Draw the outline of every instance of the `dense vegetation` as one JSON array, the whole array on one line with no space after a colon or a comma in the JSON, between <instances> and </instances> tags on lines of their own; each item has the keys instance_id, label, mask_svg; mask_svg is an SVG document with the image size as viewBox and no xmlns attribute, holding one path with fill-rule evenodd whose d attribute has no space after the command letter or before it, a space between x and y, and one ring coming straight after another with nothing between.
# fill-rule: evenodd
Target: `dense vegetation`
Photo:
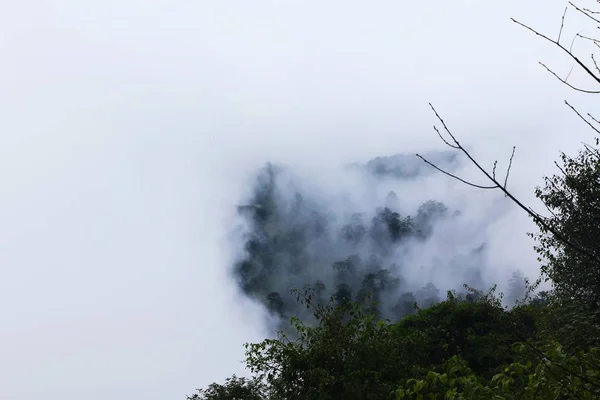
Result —
<instances>
[{"instance_id":1,"label":"dense vegetation","mask_svg":"<svg viewBox=\"0 0 600 400\"><path fill-rule=\"evenodd\" d=\"M555 340L573 327L555 330L552 314L561 312L560 308L539 301L507 311L495 302L493 296L485 295L474 301L459 300L450 293L447 300L394 323L377 320L357 306L317 306L314 310L319 322L314 328L292 319L299 339L289 340L285 335L247 346L247 366L254 375L251 379L233 378L222 385L214 384L191 397L196 400L201 399L421 399L451 398L460 399L512 399L597 398L600 394L600 355L594 343L578 343L577 348L564 348ZM310 290L301 295L301 302L310 301ZM597 329L590 321L588 328Z\"/></svg>"},{"instance_id":2,"label":"dense vegetation","mask_svg":"<svg viewBox=\"0 0 600 400\"><path fill-rule=\"evenodd\" d=\"M403 283L394 272L398 268L382 264L389 247L405 240L427 240L432 220L449 217L444 204L428 202L417 216L401 216L389 206L377 210L370 223L358 222L347 224L335 241L341 240L349 251L368 236L367 247L374 257L351 256L336 260L326 251L333 246L326 239L326 219L309 213L298 197L291 214L300 216L301 230L281 230L273 216L279 213L268 178L265 190L257 194L259 201L247 207L254 225L247 243L248 258L239 263L236 270L241 287L282 318L289 318L292 329L280 330L277 337L246 345L246 365L251 376L247 378L232 377L222 384L215 383L188 398L193 400L392 399L600 399L600 137L596 137L594 145L585 145L575 157L562 154L557 173L544 179L544 186L536 189L536 195L551 214L544 217L518 202L496 179L495 173L484 172L493 183L530 215L540 230L531 234L541 265L541 278L552 283L552 290L531 295L536 286L527 288L518 274L512 284L523 297L514 308L505 307L495 287L484 293L467 284L463 291L448 290L443 301L434 285L425 285L419 296L402 288ZM307 260L302 247L294 247L310 236L320 237L325 244L323 268L329 267L331 290L322 282L300 282L308 274L299 273L286 281L305 289L292 291L293 299L271 290L277 264L284 262L302 272ZM539 35L561 48L600 85L600 68L588 68L558 41ZM397 174L380 159L368 166L378 174ZM600 136L600 123L589 114L588 119L571 107ZM573 5L574 9L597 22L596 13ZM455 144L455 149L463 150L448 130Z\"/></svg>"}]
</instances>

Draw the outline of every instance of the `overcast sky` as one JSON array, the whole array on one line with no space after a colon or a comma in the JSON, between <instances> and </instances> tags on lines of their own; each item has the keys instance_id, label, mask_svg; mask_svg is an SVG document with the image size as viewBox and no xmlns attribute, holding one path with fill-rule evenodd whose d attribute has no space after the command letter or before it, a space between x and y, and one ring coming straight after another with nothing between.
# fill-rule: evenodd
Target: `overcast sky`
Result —
<instances>
[{"instance_id":1,"label":"overcast sky","mask_svg":"<svg viewBox=\"0 0 600 400\"><path fill-rule=\"evenodd\" d=\"M590 133L562 103L565 98L589 112L590 99L565 88L536 63L541 59L566 75L572 63L556 49L509 21L512 16L556 36L566 1L413 1L203 0L180 2L158 0L48 1L2 1L0 25L0 398L8 400L61 399L182 399L194 389L243 370L243 342L263 339L260 309L240 298L225 271L231 256L226 241L234 205L254 167L268 160L313 168L398 152L444 149L431 127L435 120L426 103L433 102L460 139L491 167L494 157L505 163L513 145L518 146L510 185L527 202L543 174L550 173L559 150L574 151L582 140L592 141ZM497 244L506 241L518 260L533 258L525 232L532 227L516 209L510 223L498 227ZM584 26L569 18L563 35L569 39Z\"/></svg>"}]
</instances>

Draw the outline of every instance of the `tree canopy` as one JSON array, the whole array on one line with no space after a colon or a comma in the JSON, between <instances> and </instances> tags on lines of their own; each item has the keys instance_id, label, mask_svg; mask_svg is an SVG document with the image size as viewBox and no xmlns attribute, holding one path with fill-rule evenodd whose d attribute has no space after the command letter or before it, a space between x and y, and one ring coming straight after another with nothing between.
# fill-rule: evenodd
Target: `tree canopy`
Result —
<instances>
[{"instance_id":1,"label":"tree canopy","mask_svg":"<svg viewBox=\"0 0 600 400\"><path fill-rule=\"evenodd\" d=\"M600 397L600 352L597 347L583 350L565 349L545 331L545 313L549 306L529 304L505 310L491 294L482 294L474 301L463 299L450 292L446 300L396 322L379 320L358 304L342 305L311 305L311 290L299 294L299 301L313 309L318 322L316 326L306 325L296 318L291 319L297 335L293 340L281 331L278 337L246 346L246 365L253 378L243 379L233 377L222 385L215 384L189 398L195 400L248 399L317 399L321 400L352 399L527 399L572 398L591 399Z\"/></svg>"}]
</instances>

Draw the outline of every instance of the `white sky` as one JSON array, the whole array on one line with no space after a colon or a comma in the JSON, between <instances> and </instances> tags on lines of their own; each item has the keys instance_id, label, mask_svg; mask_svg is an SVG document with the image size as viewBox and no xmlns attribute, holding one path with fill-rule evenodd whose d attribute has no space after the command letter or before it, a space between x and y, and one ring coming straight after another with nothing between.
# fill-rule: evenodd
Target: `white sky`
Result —
<instances>
[{"instance_id":1,"label":"white sky","mask_svg":"<svg viewBox=\"0 0 600 400\"><path fill-rule=\"evenodd\" d=\"M458 0L452 2L348 1L201 0L184 2L127 0L81 1L2 1L0 17L0 351L0 398L8 400L57 399L182 399L194 389L242 370L243 342L261 340L260 310L239 298L224 271L229 257L223 241L234 203L244 188L242 183L255 166L270 159L308 168L402 151L444 148L430 127L435 121L426 103L433 102L460 139L490 166L495 157L505 162L514 144L517 149L511 184L524 200L531 201L533 189L551 169L559 149L574 151L582 140L592 141L590 132L562 103L566 98L590 112L590 98L566 89L536 63L542 59L566 75L572 63L556 49L509 21L511 16L556 35L566 1L544 0L489 2ZM496 239L529 260L531 243L523 234L531 227L517 211L511 224L500 225ZM582 29L579 19L567 20L565 38Z\"/></svg>"}]
</instances>

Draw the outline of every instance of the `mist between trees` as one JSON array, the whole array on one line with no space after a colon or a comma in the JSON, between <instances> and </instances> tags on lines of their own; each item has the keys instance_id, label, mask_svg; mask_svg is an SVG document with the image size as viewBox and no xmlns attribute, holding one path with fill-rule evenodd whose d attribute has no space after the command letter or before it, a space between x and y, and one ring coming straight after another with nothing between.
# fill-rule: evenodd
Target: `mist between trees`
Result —
<instances>
[{"instance_id":1,"label":"mist between trees","mask_svg":"<svg viewBox=\"0 0 600 400\"><path fill-rule=\"evenodd\" d=\"M312 313L298 303L291 291L309 284L314 289L315 303L324 304L332 298L339 304L357 301L371 303L370 310L383 318L398 319L416 312L415 303L419 307L427 307L440 301L448 290L454 290L467 299L473 299L474 294L468 294L463 284L482 290L493 283L483 281L482 270L488 262L485 256L488 232L485 219L474 229L469 216L456 209L449 209L443 202L436 199L426 200L413 210L402 201L408 198L414 204L419 195L402 186L403 182L425 180L436 171L412 154L374 158L365 164L353 164L343 169L347 179L352 180L354 191L345 197L334 192L336 185L307 190L299 175L285 167L268 164L258 174L251 197L245 205L239 207L239 212L245 223L245 228L239 236L243 244L242 258L235 264L234 275L242 291L248 296L264 304L268 311L285 325L291 316L311 317ZM524 277L516 268L509 282L505 282L508 288L507 305L514 305L526 292ZM459 167L456 151L427 154L429 158L454 171ZM385 190L394 186L398 192Z\"/></svg>"}]
</instances>

